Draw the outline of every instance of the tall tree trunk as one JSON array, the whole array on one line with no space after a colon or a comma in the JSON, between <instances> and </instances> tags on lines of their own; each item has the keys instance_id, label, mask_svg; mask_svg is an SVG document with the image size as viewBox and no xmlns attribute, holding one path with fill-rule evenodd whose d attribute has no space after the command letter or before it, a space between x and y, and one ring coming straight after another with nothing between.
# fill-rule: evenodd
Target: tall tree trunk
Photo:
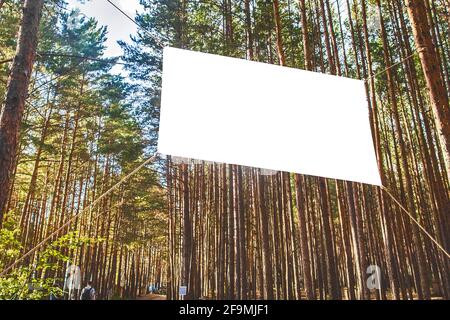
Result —
<instances>
[{"instance_id":1,"label":"tall tree trunk","mask_svg":"<svg viewBox=\"0 0 450 320\"><path fill-rule=\"evenodd\" d=\"M449 100L444 81L441 75L441 69L438 54L435 46L432 41L431 34L431 27L428 20L426 6L424 0L407 0L406 2L409 16L411 21L414 37L419 54L427 85L431 101L433 113L434 113L437 132L443 151L448 179L450 180L450 115Z\"/></svg>"},{"instance_id":2,"label":"tall tree trunk","mask_svg":"<svg viewBox=\"0 0 450 320\"><path fill-rule=\"evenodd\" d=\"M302 38L304 54L305 64L305 69L308 70L312 70L312 56L309 38L307 14L305 0L299 0L300 11L302 30Z\"/></svg>"},{"instance_id":3,"label":"tall tree trunk","mask_svg":"<svg viewBox=\"0 0 450 320\"><path fill-rule=\"evenodd\" d=\"M304 189L304 185L303 181L304 179L301 175L295 174L296 201L298 214L300 234L300 248L302 260L304 286L306 294L306 299L311 300L315 298L313 287L311 272L311 267L310 254L308 246L307 214L304 202L306 198L303 194Z\"/></svg>"},{"instance_id":4,"label":"tall tree trunk","mask_svg":"<svg viewBox=\"0 0 450 320\"><path fill-rule=\"evenodd\" d=\"M275 25L277 37L277 50L278 54L279 62L280 65L285 66L286 64L285 54L284 53L282 41L282 35L281 22L279 8L279 4L278 0L273 0L273 6Z\"/></svg>"},{"instance_id":5,"label":"tall tree trunk","mask_svg":"<svg viewBox=\"0 0 450 320\"><path fill-rule=\"evenodd\" d=\"M263 291L265 292L264 299L273 300L274 298L274 290L273 285L274 283L272 265L273 267L272 254L270 243L269 226L270 220L267 206L266 191L266 177L263 175L259 175L259 191L260 219L262 230L261 234L263 243L262 246L263 251L262 251L264 267L265 290Z\"/></svg>"},{"instance_id":6,"label":"tall tree trunk","mask_svg":"<svg viewBox=\"0 0 450 320\"><path fill-rule=\"evenodd\" d=\"M0 185L2 189L0 191L0 228L1 228L7 200L7 190L9 190L11 173L13 169L14 161L16 155L19 136L20 126L23 114L28 91L28 87L35 58L38 40L38 32L43 6L43 0L26 0L23 9L23 16L21 24L16 52L8 82L5 105L1 112L0 119Z\"/></svg>"},{"instance_id":7,"label":"tall tree trunk","mask_svg":"<svg viewBox=\"0 0 450 320\"><path fill-rule=\"evenodd\" d=\"M190 213L189 182L189 169L188 164L182 164L183 180L183 192L184 196L183 201L183 257L184 271L182 283L186 286L190 283L191 269L192 242L192 229ZM188 287L186 298L190 298L192 288Z\"/></svg>"},{"instance_id":8,"label":"tall tree trunk","mask_svg":"<svg viewBox=\"0 0 450 320\"><path fill-rule=\"evenodd\" d=\"M254 59L253 36L252 26L251 17L250 0L245 0L244 7L245 5L244 11L245 9L245 22L247 37L247 59L252 60Z\"/></svg>"}]
</instances>

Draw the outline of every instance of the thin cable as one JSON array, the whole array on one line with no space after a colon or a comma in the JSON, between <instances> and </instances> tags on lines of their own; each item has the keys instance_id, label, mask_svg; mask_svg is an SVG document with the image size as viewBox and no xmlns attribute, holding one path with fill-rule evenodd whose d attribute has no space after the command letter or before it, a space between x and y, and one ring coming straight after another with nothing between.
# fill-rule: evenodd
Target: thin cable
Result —
<instances>
[{"instance_id":1,"label":"thin cable","mask_svg":"<svg viewBox=\"0 0 450 320\"><path fill-rule=\"evenodd\" d=\"M164 47L164 44L147 30L134 19L130 16L114 3L110 0L105 0L110 4L123 15L137 26L143 31L149 35L156 43L156 44L162 48Z\"/></svg>"},{"instance_id":2,"label":"thin cable","mask_svg":"<svg viewBox=\"0 0 450 320\"><path fill-rule=\"evenodd\" d=\"M410 59L416 55L426 50L426 48L424 47L419 47L421 48L416 48L413 53L412 53L400 61L381 71L375 74L364 79L364 81L368 81L368 80L386 72L387 71L397 66ZM441 46L437 46L435 47L439 47Z\"/></svg>"},{"instance_id":3,"label":"thin cable","mask_svg":"<svg viewBox=\"0 0 450 320\"><path fill-rule=\"evenodd\" d=\"M81 215L88 210L90 210L105 197L139 171L146 165L152 162L157 158L157 154L155 154L146 160L137 167L99 197L87 207L82 210L78 213L74 215L66 222L35 246L19 258L17 259L0 273L0 277L4 276L20 262L31 255L37 250L43 246L57 234L69 225L76 218ZM95 219L103 213L100 212L92 218Z\"/></svg>"},{"instance_id":4,"label":"thin cable","mask_svg":"<svg viewBox=\"0 0 450 320\"><path fill-rule=\"evenodd\" d=\"M94 61L106 64L123 65L128 65L128 63L115 61L108 61L104 59L95 58L86 56L81 56L77 55L60 53L44 52L39 52L38 51L36 60L38 60L38 58L46 56L51 57L64 57L77 59ZM0 65L3 64L12 62L15 58L10 58L8 59L2 60L0 61Z\"/></svg>"},{"instance_id":5,"label":"thin cable","mask_svg":"<svg viewBox=\"0 0 450 320\"><path fill-rule=\"evenodd\" d=\"M422 226L406 208L390 193L388 189L381 185L381 189L387 193L392 199L400 208L403 212L405 212L408 216L420 229L423 233L427 235L436 246L450 259L450 255L440 243Z\"/></svg>"},{"instance_id":6,"label":"thin cable","mask_svg":"<svg viewBox=\"0 0 450 320\"><path fill-rule=\"evenodd\" d=\"M64 57L78 59L84 60L88 60L102 63L107 64L124 65L128 65L127 63L115 61L110 61L103 59L86 56L82 56L73 54L69 54L53 52L38 52L39 57L40 56L57 57Z\"/></svg>"},{"instance_id":7,"label":"thin cable","mask_svg":"<svg viewBox=\"0 0 450 320\"><path fill-rule=\"evenodd\" d=\"M414 52L400 61L379 72L375 74L364 79L365 82L382 74L399 65L410 59L420 52L418 51L414 51Z\"/></svg>"}]
</instances>

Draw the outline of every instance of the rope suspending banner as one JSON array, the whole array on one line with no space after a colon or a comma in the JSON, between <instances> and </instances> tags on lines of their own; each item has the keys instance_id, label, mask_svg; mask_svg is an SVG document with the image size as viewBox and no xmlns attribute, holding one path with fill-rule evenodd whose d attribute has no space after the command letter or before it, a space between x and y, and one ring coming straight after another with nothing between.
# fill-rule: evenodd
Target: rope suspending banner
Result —
<instances>
[{"instance_id":1,"label":"rope suspending banner","mask_svg":"<svg viewBox=\"0 0 450 320\"><path fill-rule=\"evenodd\" d=\"M27 252L7 267L0 273L0 277L5 275L19 263L42 247L56 235L72 223L77 217L81 215L85 212L92 209L96 205L105 197L118 187L121 185L138 172L146 165L153 162L157 158L157 154L155 154L143 162L137 167L100 196L93 202L88 206L73 216L61 226L44 239L34 247ZM95 219L103 213L99 212L96 216L92 217Z\"/></svg>"},{"instance_id":2,"label":"rope suspending banner","mask_svg":"<svg viewBox=\"0 0 450 320\"><path fill-rule=\"evenodd\" d=\"M450 259L450 255L440 243L425 229L403 205L398 201L386 187L382 186L381 189L382 190L398 205L401 210L402 211L407 214L407 215L419 228L446 256Z\"/></svg>"},{"instance_id":3,"label":"rope suspending banner","mask_svg":"<svg viewBox=\"0 0 450 320\"><path fill-rule=\"evenodd\" d=\"M164 46L164 44L158 39L153 35L146 29L139 24L138 22L125 12L118 6L110 0L105 0L110 4L118 11L143 31L160 47L163 48Z\"/></svg>"},{"instance_id":4,"label":"rope suspending banner","mask_svg":"<svg viewBox=\"0 0 450 320\"><path fill-rule=\"evenodd\" d=\"M364 79L362 79L366 82L373 78L374 78L382 74L399 65L405 62L413 57L419 53L420 52L416 50L411 54L400 61L396 63L395 63L383 70Z\"/></svg>"}]
</instances>

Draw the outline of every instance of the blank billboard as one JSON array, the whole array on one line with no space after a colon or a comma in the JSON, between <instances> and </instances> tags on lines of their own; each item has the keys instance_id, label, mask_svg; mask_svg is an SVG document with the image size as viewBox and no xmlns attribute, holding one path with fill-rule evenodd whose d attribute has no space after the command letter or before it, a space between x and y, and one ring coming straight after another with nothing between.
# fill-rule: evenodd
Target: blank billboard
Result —
<instances>
[{"instance_id":1,"label":"blank billboard","mask_svg":"<svg viewBox=\"0 0 450 320\"><path fill-rule=\"evenodd\" d=\"M164 48L160 128L157 152L167 155L255 167L378 185L381 183L372 139L366 93L363 81L238 59L172 48Z\"/></svg>"}]
</instances>

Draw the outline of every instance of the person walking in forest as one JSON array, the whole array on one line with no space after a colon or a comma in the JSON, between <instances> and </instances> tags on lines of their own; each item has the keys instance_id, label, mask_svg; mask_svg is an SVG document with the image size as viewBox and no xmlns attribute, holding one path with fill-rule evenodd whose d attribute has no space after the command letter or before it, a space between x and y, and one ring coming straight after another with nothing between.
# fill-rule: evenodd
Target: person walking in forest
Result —
<instances>
[{"instance_id":1,"label":"person walking in forest","mask_svg":"<svg viewBox=\"0 0 450 320\"><path fill-rule=\"evenodd\" d=\"M80 300L96 300L96 294L95 290L92 286L92 281L88 281L87 286L84 288L83 289L81 293Z\"/></svg>"}]
</instances>

